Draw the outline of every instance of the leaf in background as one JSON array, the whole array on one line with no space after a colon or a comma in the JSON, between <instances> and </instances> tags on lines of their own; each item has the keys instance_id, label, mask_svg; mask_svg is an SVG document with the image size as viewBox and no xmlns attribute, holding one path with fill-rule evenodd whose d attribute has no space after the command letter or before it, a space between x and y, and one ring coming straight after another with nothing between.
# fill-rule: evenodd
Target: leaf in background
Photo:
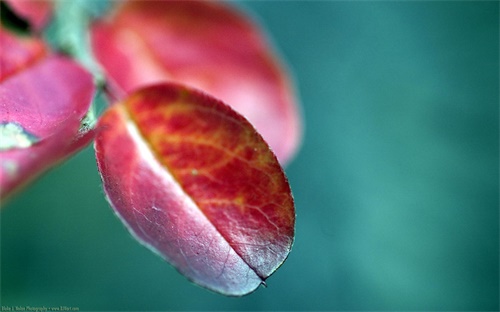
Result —
<instances>
[{"instance_id":1,"label":"leaf in background","mask_svg":"<svg viewBox=\"0 0 500 312\"><path fill-rule=\"evenodd\" d=\"M227 5L208 1L127 1L118 6L116 12L107 20L96 22L91 30L94 53L117 88L128 93L142 85L164 81L174 81L200 89L225 102L249 120L269 144L282 164L286 164L295 153L300 142L301 124L297 109L296 98L289 78L259 28L246 17Z\"/></svg>"},{"instance_id":2,"label":"leaf in background","mask_svg":"<svg viewBox=\"0 0 500 312\"><path fill-rule=\"evenodd\" d=\"M88 144L93 136L93 131L80 128L82 120L86 115L92 102L94 88L91 76L77 64L64 56L47 55L43 44L33 39L17 38L6 33L0 28L0 38L2 45L0 56L1 71L0 92L0 196L3 199L44 171ZM3 43L8 43L4 49Z\"/></svg>"},{"instance_id":3,"label":"leaf in background","mask_svg":"<svg viewBox=\"0 0 500 312\"><path fill-rule=\"evenodd\" d=\"M29 22L30 26L34 29L38 31L42 29L48 22L51 16L53 7L53 2L48 0L4 0L9 6L16 14L24 19Z\"/></svg>"},{"instance_id":4,"label":"leaf in background","mask_svg":"<svg viewBox=\"0 0 500 312\"><path fill-rule=\"evenodd\" d=\"M29 37L19 37L9 32L0 26L0 82L1 82L8 77L39 61L47 56L48 50L43 42L37 38Z\"/></svg>"},{"instance_id":5,"label":"leaf in background","mask_svg":"<svg viewBox=\"0 0 500 312\"><path fill-rule=\"evenodd\" d=\"M95 145L97 162L107 197L115 211L138 240L162 256L188 278L203 287L228 295L243 295L253 291L282 264L290 250L293 239L295 214L290 188L278 161L262 138L246 120L227 106L207 95L173 84L161 84L136 91L125 100L107 110L98 123Z\"/></svg>"}]
</instances>

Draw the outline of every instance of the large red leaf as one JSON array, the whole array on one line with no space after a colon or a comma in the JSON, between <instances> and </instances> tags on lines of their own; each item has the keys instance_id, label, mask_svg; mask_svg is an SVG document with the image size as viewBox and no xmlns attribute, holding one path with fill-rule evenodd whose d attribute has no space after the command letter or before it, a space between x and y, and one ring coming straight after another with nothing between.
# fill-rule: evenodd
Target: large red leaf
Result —
<instances>
[{"instance_id":1,"label":"large red leaf","mask_svg":"<svg viewBox=\"0 0 500 312\"><path fill-rule=\"evenodd\" d=\"M198 88L227 103L251 122L270 145L283 165L295 154L300 141L301 127L296 105L296 99L289 79L260 30L246 17L225 4L203 1L129 1L122 3L108 20L103 20L95 23L92 32L93 51L117 89L128 93L142 85L163 81L175 81Z\"/></svg>"},{"instance_id":2,"label":"large red leaf","mask_svg":"<svg viewBox=\"0 0 500 312\"><path fill-rule=\"evenodd\" d=\"M0 32L0 40L13 43L0 53L0 63L2 67L0 86L0 197L4 198L42 172L88 144L94 135L89 129L80 129L81 122L91 105L94 89L91 75L74 62L64 56L55 56L39 55L39 42L33 39L20 39ZM18 58L15 57L15 51L19 51Z\"/></svg>"},{"instance_id":3,"label":"large red leaf","mask_svg":"<svg viewBox=\"0 0 500 312\"><path fill-rule=\"evenodd\" d=\"M134 93L124 101L108 109L99 121L95 144L97 163L108 199L118 215L137 239L166 259L183 274L196 283L209 289L228 295L244 295L254 290L281 265L289 253L293 239L295 214L290 188L278 161L262 138L246 120L227 106L207 95L171 83L144 88Z\"/></svg>"}]
</instances>

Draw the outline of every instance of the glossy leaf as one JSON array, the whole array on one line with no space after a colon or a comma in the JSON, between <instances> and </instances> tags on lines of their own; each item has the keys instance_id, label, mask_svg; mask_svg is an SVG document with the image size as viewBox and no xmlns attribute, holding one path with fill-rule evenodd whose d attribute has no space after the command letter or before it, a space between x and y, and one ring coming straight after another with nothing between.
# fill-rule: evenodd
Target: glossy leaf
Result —
<instances>
[{"instance_id":1,"label":"glossy leaf","mask_svg":"<svg viewBox=\"0 0 500 312\"><path fill-rule=\"evenodd\" d=\"M107 110L99 122L95 144L96 156L105 191L114 210L137 239L167 260L189 279L206 288L228 295L243 295L253 291L282 264L290 250L293 239L295 214L290 188L278 161L262 138L245 119L221 102L207 95L173 84L161 84L137 91L125 100Z\"/></svg>"},{"instance_id":2,"label":"glossy leaf","mask_svg":"<svg viewBox=\"0 0 500 312\"><path fill-rule=\"evenodd\" d=\"M198 88L227 103L251 122L271 146L282 164L286 164L296 151L300 142L301 128L294 91L287 75L259 28L245 16L226 4L206 1L126 1L106 20L95 23L92 32L93 51L104 68L119 94L128 93L143 85L164 81L174 81Z\"/></svg>"},{"instance_id":3,"label":"glossy leaf","mask_svg":"<svg viewBox=\"0 0 500 312\"><path fill-rule=\"evenodd\" d=\"M81 123L91 105L94 89L91 76L74 62L63 56L49 55L38 56L38 43L33 45L31 41L26 45L23 38L18 42L12 37L0 32L2 40L8 37L12 44L0 54L0 64L2 64L2 78L0 86L0 195L3 199L44 171L88 144L93 136L93 132L81 127ZM19 59L15 58L15 51L19 52ZM3 72L4 65L7 70Z\"/></svg>"}]
</instances>

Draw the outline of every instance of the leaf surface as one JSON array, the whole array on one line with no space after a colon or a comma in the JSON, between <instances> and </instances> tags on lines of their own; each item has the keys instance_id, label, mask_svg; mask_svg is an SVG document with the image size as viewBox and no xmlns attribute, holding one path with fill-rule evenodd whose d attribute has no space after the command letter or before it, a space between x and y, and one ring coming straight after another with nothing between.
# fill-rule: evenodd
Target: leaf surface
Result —
<instances>
[{"instance_id":1,"label":"leaf surface","mask_svg":"<svg viewBox=\"0 0 500 312\"><path fill-rule=\"evenodd\" d=\"M164 81L174 81L200 89L223 101L248 119L270 145L282 164L286 164L295 153L299 145L301 133L301 125L293 88L288 76L259 28L245 16L226 4L207 1L124 1L109 19L96 22L91 32L94 53L115 86L123 92L128 93L141 86Z\"/></svg>"},{"instance_id":2,"label":"leaf surface","mask_svg":"<svg viewBox=\"0 0 500 312\"><path fill-rule=\"evenodd\" d=\"M139 90L122 102L109 108L99 121L95 145L97 163L108 199L115 211L136 238L168 261L189 279L206 288L228 295L243 295L253 291L282 264L290 250L293 239L295 214L292 196L287 180L276 158L262 138L245 119L221 102L205 94L173 84L161 84Z\"/></svg>"},{"instance_id":3,"label":"leaf surface","mask_svg":"<svg viewBox=\"0 0 500 312\"><path fill-rule=\"evenodd\" d=\"M0 53L0 63L2 67L0 86L0 195L3 199L41 173L83 147L89 143L93 136L93 132L79 127L89 108L94 94L94 88L91 76L77 64L66 57L48 54L43 46L40 51L40 43L34 39L20 39L0 32L0 40L7 38L12 44ZM19 52L16 59L15 51Z\"/></svg>"}]
</instances>

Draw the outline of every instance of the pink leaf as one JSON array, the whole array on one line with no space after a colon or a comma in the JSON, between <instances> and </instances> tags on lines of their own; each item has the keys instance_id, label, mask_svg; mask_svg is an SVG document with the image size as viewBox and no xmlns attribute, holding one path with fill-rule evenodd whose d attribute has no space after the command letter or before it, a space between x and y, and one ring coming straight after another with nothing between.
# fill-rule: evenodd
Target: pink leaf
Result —
<instances>
[{"instance_id":1,"label":"pink leaf","mask_svg":"<svg viewBox=\"0 0 500 312\"><path fill-rule=\"evenodd\" d=\"M119 93L130 92L142 85L165 81L174 81L200 89L227 103L249 120L263 136L283 164L287 163L296 151L300 142L301 126L297 110L296 99L290 80L258 27L243 15L227 5L205 1L126 1L120 5L109 19L95 23L92 32L93 50Z\"/></svg>"},{"instance_id":2,"label":"pink leaf","mask_svg":"<svg viewBox=\"0 0 500 312\"><path fill-rule=\"evenodd\" d=\"M18 37L5 30L0 25L0 82L1 82L8 77L32 65L45 57L46 57L48 50L45 45L41 40L31 37Z\"/></svg>"},{"instance_id":3,"label":"pink leaf","mask_svg":"<svg viewBox=\"0 0 500 312\"><path fill-rule=\"evenodd\" d=\"M74 62L64 56L50 56L39 58L34 61L11 62L9 53L5 54L1 52L0 64L15 64L15 66L5 66L16 70L8 72L0 83L0 196L4 198L31 180L39 174L88 144L93 136L93 132L86 129L80 129L81 122L89 109L94 92L94 88L91 75ZM19 55L24 56L23 45L19 45Z\"/></svg>"}]
</instances>

